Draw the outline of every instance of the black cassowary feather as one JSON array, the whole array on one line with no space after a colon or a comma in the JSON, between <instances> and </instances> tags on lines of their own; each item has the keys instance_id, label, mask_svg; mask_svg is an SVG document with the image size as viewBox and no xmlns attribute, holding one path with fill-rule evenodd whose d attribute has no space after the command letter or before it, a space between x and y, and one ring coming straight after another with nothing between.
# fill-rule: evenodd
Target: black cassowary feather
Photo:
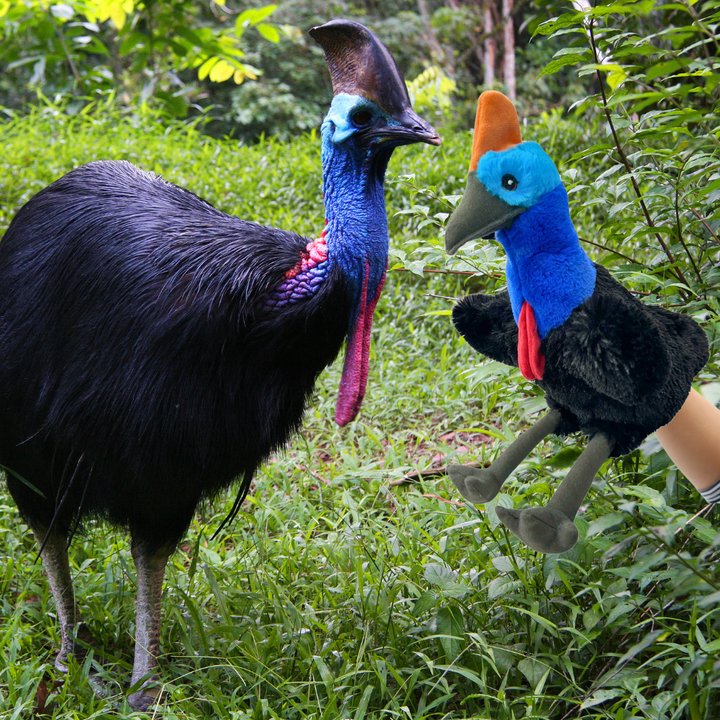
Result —
<instances>
[{"instance_id":1,"label":"black cassowary feather","mask_svg":"<svg viewBox=\"0 0 720 720\"><path fill-rule=\"evenodd\" d=\"M273 448L283 444L300 423L305 402L320 371L337 356L347 331L351 307L341 274L331 279L313 297L277 312L264 309L263 298L296 263L307 242L303 237L225 215L194 195L124 162L98 162L76 169L38 194L19 212L0 245L0 287L14 289L0 294L0 459L5 466L30 479L55 501L49 503L10 473L8 483L21 511L47 528L52 521L64 534L78 514L99 516L130 528L150 546L175 543L185 530L199 501L228 486L237 475L250 475Z\"/></svg>"},{"instance_id":2,"label":"black cassowary feather","mask_svg":"<svg viewBox=\"0 0 720 720\"><path fill-rule=\"evenodd\" d=\"M331 363L348 339L335 419L341 426L352 421L361 407L367 381L372 320L387 268L388 233L383 191L384 170L394 148L415 142L440 143L436 131L413 111L405 85L389 52L365 26L340 18L310 30L323 49L333 80L334 99L320 130L327 229L314 240L227 216L193 194L124 162L93 162L66 175L35 196L18 212L0 245L0 464L8 469L8 487L37 539L58 612L62 644L54 665L65 671L68 657L82 658L81 636L67 552L68 541L82 517L99 517L131 530L131 553L137 571L136 636L130 705L144 711L156 700L162 580L167 559L190 522L197 504L243 477L230 517L236 512L257 466L299 426L307 399L320 372Z\"/></svg>"}]
</instances>

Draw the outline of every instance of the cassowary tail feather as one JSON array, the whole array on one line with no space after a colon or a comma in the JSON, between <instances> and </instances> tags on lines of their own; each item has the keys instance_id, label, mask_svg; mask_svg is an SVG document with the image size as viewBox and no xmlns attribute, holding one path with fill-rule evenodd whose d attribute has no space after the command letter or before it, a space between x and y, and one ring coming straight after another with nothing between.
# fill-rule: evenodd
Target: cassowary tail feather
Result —
<instances>
[{"instance_id":1,"label":"cassowary tail feather","mask_svg":"<svg viewBox=\"0 0 720 720\"><path fill-rule=\"evenodd\" d=\"M92 474L93 470L92 466L87 476L83 490L73 523L67 538L67 547L69 548L72 541L80 525L82 514L82 510Z\"/></svg>"},{"instance_id":2,"label":"cassowary tail feather","mask_svg":"<svg viewBox=\"0 0 720 720\"><path fill-rule=\"evenodd\" d=\"M69 495L71 489L77 476L79 468L82 462L85 453L80 455L69 481L59 502L56 501L54 513L50 523L49 524L44 537L37 554L36 561L40 558L45 547L54 528L60 513ZM81 507L79 507L77 514L79 518ZM83 494L83 499L87 486L87 482Z\"/></svg>"},{"instance_id":3,"label":"cassowary tail feather","mask_svg":"<svg viewBox=\"0 0 720 720\"><path fill-rule=\"evenodd\" d=\"M251 482L255 471L247 471L244 475L233 505L227 516L223 520L211 537L211 541L217 537L224 527L234 520L238 513L242 504L246 497L249 491Z\"/></svg>"}]
</instances>

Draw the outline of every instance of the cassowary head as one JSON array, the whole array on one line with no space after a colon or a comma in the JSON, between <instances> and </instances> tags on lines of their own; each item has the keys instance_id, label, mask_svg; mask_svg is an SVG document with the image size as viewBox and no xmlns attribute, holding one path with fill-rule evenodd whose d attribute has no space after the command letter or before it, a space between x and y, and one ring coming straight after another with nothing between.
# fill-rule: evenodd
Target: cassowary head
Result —
<instances>
[{"instance_id":1,"label":"cassowary head","mask_svg":"<svg viewBox=\"0 0 720 720\"><path fill-rule=\"evenodd\" d=\"M388 256L388 231L383 189L384 172L394 147L418 142L439 145L441 140L435 130L413 111L405 84L391 54L375 35L362 25L353 21L336 19L312 29L309 34L322 46L331 76L334 98L321 129L322 141L323 182L328 258L339 269L351 303L345 358L336 412L336 421L341 425L347 424L357 415L363 399L368 375L370 336L373 313L383 286Z\"/></svg>"},{"instance_id":2,"label":"cassowary head","mask_svg":"<svg viewBox=\"0 0 720 720\"><path fill-rule=\"evenodd\" d=\"M377 159L379 172L384 171L393 147L418 142L440 145L440 139L436 131L413 111L405 84L391 54L379 39L361 24L348 20L336 19L310 30L310 34L323 49L332 80L334 99L323 124L323 133L335 146L347 144L370 161Z\"/></svg>"},{"instance_id":3,"label":"cassowary head","mask_svg":"<svg viewBox=\"0 0 720 720\"><path fill-rule=\"evenodd\" d=\"M541 203L544 197L561 184L560 176L552 160L536 142L522 142L517 114L511 101L499 92L489 91L481 95L478 102L471 163L465 194L450 219L446 228L445 243L447 252L453 254L467 241L492 235L495 231L509 229L517 218L530 208Z\"/></svg>"}]
</instances>

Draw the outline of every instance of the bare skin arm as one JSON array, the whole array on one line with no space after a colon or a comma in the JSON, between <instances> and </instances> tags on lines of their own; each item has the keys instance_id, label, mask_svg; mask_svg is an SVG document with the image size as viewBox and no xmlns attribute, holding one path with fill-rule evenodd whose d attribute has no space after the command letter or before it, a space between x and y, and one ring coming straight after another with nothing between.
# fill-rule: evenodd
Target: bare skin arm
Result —
<instances>
[{"instance_id":1,"label":"bare skin arm","mask_svg":"<svg viewBox=\"0 0 720 720\"><path fill-rule=\"evenodd\" d=\"M656 436L674 463L694 486L699 491L707 490L720 480L720 410L693 389L677 415L668 424L656 430Z\"/></svg>"}]
</instances>

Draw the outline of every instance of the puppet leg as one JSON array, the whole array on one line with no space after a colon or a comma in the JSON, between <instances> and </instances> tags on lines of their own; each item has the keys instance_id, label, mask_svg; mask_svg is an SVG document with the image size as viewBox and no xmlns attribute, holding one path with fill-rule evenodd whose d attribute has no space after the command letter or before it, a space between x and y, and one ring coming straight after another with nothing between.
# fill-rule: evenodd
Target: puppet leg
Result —
<instances>
[{"instance_id":1,"label":"puppet leg","mask_svg":"<svg viewBox=\"0 0 720 720\"><path fill-rule=\"evenodd\" d=\"M48 579L51 592L55 601L61 634L61 648L55 660L55 667L62 672L67 672L67 660L73 654L78 660L82 660L87 650L75 645L76 637L91 645L93 640L85 625L79 624L67 551L67 538L51 531L46 540L47 531L43 528L37 527L33 529L38 546L41 550L41 557Z\"/></svg>"},{"instance_id":2,"label":"puppet leg","mask_svg":"<svg viewBox=\"0 0 720 720\"><path fill-rule=\"evenodd\" d=\"M132 694L129 699L131 707L136 710L145 711L158 699L161 690L155 683L157 676L154 671L158 668L158 657L160 649L160 625L162 586L166 564L171 551L166 548L149 553L142 543L133 539L131 550L137 573L136 627L135 638L135 653L131 684L134 685L145 677L145 681L141 688Z\"/></svg>"},{"instance_id":3,"label":"puppet leg","mask_svg":"<svg viewBox=\"0 0 720 720\"><path fill-rule=\"evenodd\" d=\"M603 464L610 456L614 443L601 433L592 437L585 449L568 473L546 507L530 508L520 510L502 507L496 507L497 516L503 524L532 549L544 553L560 553L569 550L578 540L578 531L573 521L579 508L591 486L595 476Z\"/></svg>"},{"instance_id":4,"label":"puppet leg","mask_svg":"<svg viewBox=\"0 0 720 720\"><path fill-rule=\"evenodd\" d=\"M562 414L557 410L551 410L532 426L517 437L488 468L477 468L460 465L451 465L448 469L448 475L462 496L469 501L476 504L483 504L492 500L498 493L507 478L539 443L558 427Z\"/></svg>"}]
</instances>

